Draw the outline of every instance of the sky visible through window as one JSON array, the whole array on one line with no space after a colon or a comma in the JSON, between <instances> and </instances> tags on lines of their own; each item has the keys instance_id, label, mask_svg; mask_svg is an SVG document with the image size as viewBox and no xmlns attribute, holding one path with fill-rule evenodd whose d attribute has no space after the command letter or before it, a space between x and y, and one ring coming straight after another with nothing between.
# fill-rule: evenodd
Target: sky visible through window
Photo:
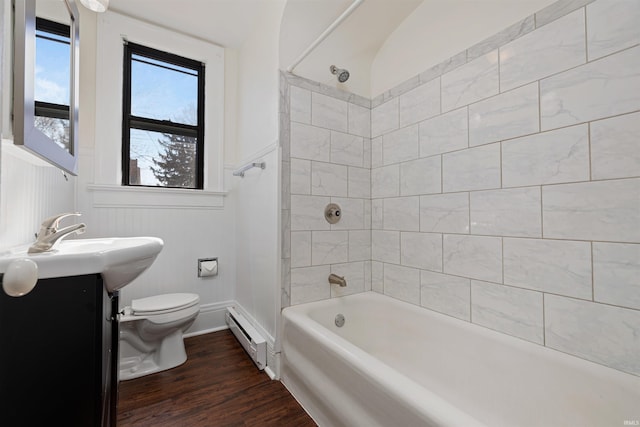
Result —
<instances>
[{"instance_id":1,"label":"sky visible through window","mask_svg":"<svg viewBox=\"0 0 640 427\"><path fill-rule=\"evenodd\" d=\"M39 101L64 105L69 105L70 97L70 51L69 38L61 37L47 32L37 31L36 35L45 36L59 41L55 41L40 37L36 37L36 55L35 78L35 99Z\"/></svg>"}]
</instances>

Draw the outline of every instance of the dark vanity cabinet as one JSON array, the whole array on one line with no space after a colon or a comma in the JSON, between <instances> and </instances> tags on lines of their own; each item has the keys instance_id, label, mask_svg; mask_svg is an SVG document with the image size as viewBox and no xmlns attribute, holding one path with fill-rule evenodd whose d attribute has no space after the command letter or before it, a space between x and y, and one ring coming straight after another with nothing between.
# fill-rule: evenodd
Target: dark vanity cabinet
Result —
<instances>
[{"instance_id":1,"label":"dark vanity cabinet","mask_svg":"<svg viewBox=\"0 0 640 427\"><path fill-rule=\"evenodd\" d=\"M21 427L59 425L67 427L116 426L118 356L117 294L108 294L99 274L39 280L31 293L21 297L10 297L0 289L0 426Z\"/></svg>"}]
</instances>

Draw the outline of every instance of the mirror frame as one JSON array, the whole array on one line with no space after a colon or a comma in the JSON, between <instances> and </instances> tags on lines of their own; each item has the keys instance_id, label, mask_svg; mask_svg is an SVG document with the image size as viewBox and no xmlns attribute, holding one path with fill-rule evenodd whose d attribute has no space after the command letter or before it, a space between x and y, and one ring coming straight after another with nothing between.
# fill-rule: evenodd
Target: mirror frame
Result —
<instances>
[{"instance_id":1,"label":"mirror frame","mask_svg":"<svg viewBox=\"0 0 640 427\"><path fill-rule=\"evenodd\" d=\"M73 175L77 175L79 135L78 122L79 94L79 12L74 0L64 0L70 19L70 60L69 151L62 148L35 126L35 67L36 39L35 34L36 0L14 0L14 70L13 77L13 128L14 144L27 149L39 157Z\"/></svg>"}]
</instances>

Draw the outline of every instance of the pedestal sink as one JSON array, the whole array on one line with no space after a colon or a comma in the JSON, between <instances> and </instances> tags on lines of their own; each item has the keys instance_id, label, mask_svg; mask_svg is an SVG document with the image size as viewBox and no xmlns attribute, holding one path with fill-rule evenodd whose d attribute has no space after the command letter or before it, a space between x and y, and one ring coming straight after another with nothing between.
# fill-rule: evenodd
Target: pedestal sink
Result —
<instances>
[{"instance_id":1,"label":"pedestal sink","mask_svg":"<svg viewBox=\"0 0 640 427\"><path fill-rule=\"evenodd\" d=\"M121 237L119 238L104 238L65 240L58 243L54 250L36 254L27 254L27 247L0 253L0 274L4 274L14 261L27 259L33 261L37 266L37 275L38 279L76 276L88 274L101 274L106 290L111 293L127 285L152 265L163 246L163 241L155 237Z\"/></svg>"}]
</instances>

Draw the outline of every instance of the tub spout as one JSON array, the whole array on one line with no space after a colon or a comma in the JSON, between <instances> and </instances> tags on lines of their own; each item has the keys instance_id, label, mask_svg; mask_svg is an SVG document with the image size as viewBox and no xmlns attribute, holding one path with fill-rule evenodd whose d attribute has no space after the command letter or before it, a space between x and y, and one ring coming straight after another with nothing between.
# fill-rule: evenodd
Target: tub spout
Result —
<instances>
[{"instance_id":1,"label":"tub spout","mask_svg":"<svg viewBox=\"0 0 640 427\"><path fill-rule=\"evenodd\" d=\"M347 285L346 280L345 278L332 273L332 274L329 275L328 280L330 284L336 284L340 286L341 287L346 287Z\"/></svg>"}]
</instances>

